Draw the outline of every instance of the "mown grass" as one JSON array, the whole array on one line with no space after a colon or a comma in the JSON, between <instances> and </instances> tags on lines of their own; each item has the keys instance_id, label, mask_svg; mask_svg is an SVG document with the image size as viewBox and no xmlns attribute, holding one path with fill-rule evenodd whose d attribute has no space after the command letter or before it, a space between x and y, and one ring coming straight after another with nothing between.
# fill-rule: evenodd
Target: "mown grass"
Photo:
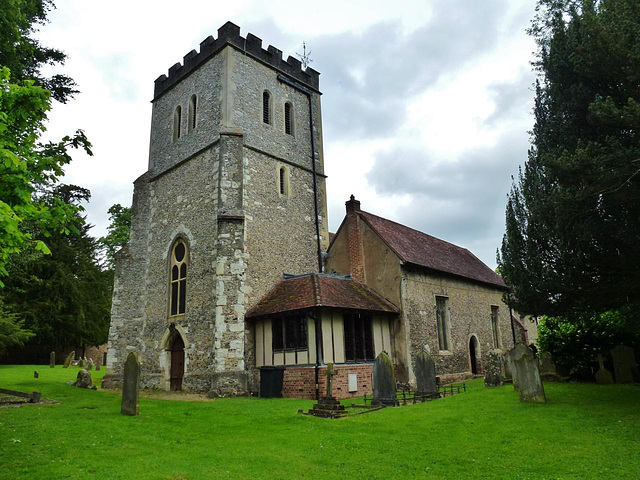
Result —
<instances>
[{"instance_id":1,"label":"mown grass","mask_svg":"<svg viewBox=\"0 0 640 480\"><path fill-rule=\"evenodd\" d=\"M511 386L487 389L480 380L469 382L467 393L423 404L397 408L336 420L327 420L296 414L298 408L309 409L313 402L303 400L239 398L199 402L184 402L142 398L138 418L120 415L120 397L110 393L83 390L65 385L77 375L78 367L51 369L47 366L0 366L0 387L29 391L37 390L61 404L0 409L0 479L65 479L69 478L120 479L304 478L314 479L353 478L357 479L398 478L506 478L510 479L639 478L640 466L640 387L546 383L548 403L544 405L521 404ZM94 382L99 384L100 372L93 372ZM41 378L32 378L36 367Z\"/></svg>"}]
</instances>

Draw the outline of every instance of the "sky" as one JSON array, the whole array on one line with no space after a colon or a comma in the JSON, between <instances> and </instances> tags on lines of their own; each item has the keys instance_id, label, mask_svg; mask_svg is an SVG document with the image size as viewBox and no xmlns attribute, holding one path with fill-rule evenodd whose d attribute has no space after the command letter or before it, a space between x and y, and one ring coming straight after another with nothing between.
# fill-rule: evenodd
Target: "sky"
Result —
<instances>
[{"instance_id":1,"label":"sky","mask_svg":"<svg viewBox=\"0 0 640 480\"><path fill-rule=\"evenodd\" d=\"M513 176L526 160L532 119L535 42L525 33L534 14L535 0L324 1L320 2L282 1L122 1L57 0L47 25L37 34L42 44L65 51L68 57L65 66L48 67L46 73L64 72L77 82L81 93L67 104L55 104L49 115L47 139L55 139L83 128L93 145L93 158L76 151L62 181L90 188L93 197L85 209L95 238L106 234L109 207L116 203L131 206L134 180L147 170L153 82L210 34L217 38L217 29L229 20L241 27L241 36L251 33L283 51L283 58L300 52L305 41L312 62L310 66L321 73L322 113L330 231L336 232L344 216L345 202L352 193L362 203L362 209L469 249L492 269L496 266L495 256L504 232L504 211Z\"/></svg>"}]
</instances>

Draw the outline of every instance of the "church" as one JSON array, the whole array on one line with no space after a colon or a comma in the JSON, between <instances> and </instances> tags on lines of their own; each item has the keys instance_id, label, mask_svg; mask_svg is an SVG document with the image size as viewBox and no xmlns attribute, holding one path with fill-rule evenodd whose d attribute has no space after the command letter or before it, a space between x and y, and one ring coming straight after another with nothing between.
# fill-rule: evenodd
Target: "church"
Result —
<instances>
[{"instance_id":1,"label":"church","mask_svg":"<svg viewBox=\"0 0 640 480\"><path fill-rule=\"evenodd\" d=\"M507 288L501 278L468 250L365 211L353 195L346 203L345 217L334 237L328 231L319 73L270 45L262 49L262 40L251 34L241 37L239 27L229 22L189 53L155 81L148 170L134 182L130 243L118 251L104 386L117 386L122 380L123 363L131 350L139 353L142 388L207 392L213 396L252 394L273 397L315 398L322 394L325 365L335 363L334 393L340 398L370 394L373 359L383 351L391 356L399 382L413 383L413 360L418 352L428 350L435 360L438 375L445 381L482 372L482 355L490 349L507 350L514 342L510 311L501 299Z\"/></svg>"}]
</instances>

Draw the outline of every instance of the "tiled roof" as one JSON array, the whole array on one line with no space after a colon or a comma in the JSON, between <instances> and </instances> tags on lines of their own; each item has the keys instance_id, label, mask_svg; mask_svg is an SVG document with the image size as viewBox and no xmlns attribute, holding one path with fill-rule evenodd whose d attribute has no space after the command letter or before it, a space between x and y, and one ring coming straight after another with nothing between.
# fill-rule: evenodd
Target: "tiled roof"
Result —
<instances>
[{"instance_id":1,"label":"tiled roof","mask_svg":"<svg viewBox=\"0 0 640 480\"><path fill-rule=\"evenodd\" d=\"M395 313L399 311L397 307L364 285L359 283L348 277L314 273L306 275L286 278L280 282L251 309L244 317L249 318L316 307L322 307L361 310L385 313Z\"/></svg>"},{"instance_id":2,"label":"tiled roof","mask_svg":"<svg viewBox=\"0 0 640 480\"><path fill-rule=\"evenodd\" d=\"M360 216L404 262L410 263L438 271L505 288L507 288L502 278L468 250L437 238L397 223L363 211L357 211Z\"/></svg>"}]
</instances>

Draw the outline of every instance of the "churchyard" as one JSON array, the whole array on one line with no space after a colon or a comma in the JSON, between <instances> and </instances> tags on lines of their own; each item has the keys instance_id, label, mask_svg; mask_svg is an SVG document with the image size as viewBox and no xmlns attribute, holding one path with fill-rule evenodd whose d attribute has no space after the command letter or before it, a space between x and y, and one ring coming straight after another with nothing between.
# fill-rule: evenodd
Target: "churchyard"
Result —
<instances>
[{"instance_id":1,"label":"churchyard","mask_svg":"<svg viewBox=\"0 0 640 480\"><path fill-rule=\"evenodd\" d=\"M139 398L140 416L122 416L119 394L70 387L66 382L75 380L79 367L0 366L0 386L25 392L40 391L44 398L60 402L54 405L26 405L19 408L0 408L0 479L53 479L76 478L117 479L294 478L510 478L518 479L635 478L640 470L640 388L636 385L604 385L545 382L546 404L522 403L511 385L487 388L481 379L469 381L465 393L414 405L385 409L363 415L331 420L297 414L298 409L310 409L313 401L288 399L229 398L206 401L162 400L157 394ZM91 372L95 385L99 383L104 370Z\"/></svg>"}]
</instances>

